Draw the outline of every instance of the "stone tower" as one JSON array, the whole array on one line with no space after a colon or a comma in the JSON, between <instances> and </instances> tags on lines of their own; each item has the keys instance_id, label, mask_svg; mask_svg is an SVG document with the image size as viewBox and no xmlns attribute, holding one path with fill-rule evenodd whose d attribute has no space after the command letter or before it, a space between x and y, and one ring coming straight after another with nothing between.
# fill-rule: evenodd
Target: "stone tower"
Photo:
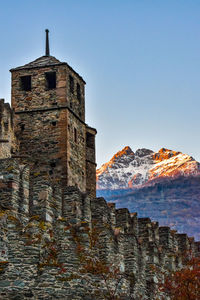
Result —
<instances>
[{"instance_id":1,"label":"stone tower","mask_svg":"<svg viewBox=\"0 0 200 300\"><path fill-rule=\"evenodd\" d=\"M0 99L0 159L8 158L18 150L17 147L17 141L14 134L14 121L13 123L14 116L13 112L8 103L4 103L4 99Z\"/></svg>"},{"instance_id":2,"label":"stone tower","mask_svg":"<svg viewBox=\"0 0 200 300\"><path fill-rule=\"evenodd\" d=\"M37 172L45 177L60 181L64 184L70 186L76 186L83 192L88 191L94 197L96 193L96 173L95 150L95 138L96 130L88 126L85 122L85 82L81 76L69 66L66 62L62 62L50 55L49 51L48 30L46 30L46 51L45 55L23 66L15 68L10 70L12 74L12 106L15 116L15 121L14 130L19 142L19 153L26 158L32 163L32 172Z\"/></svg>"}]
</instances>

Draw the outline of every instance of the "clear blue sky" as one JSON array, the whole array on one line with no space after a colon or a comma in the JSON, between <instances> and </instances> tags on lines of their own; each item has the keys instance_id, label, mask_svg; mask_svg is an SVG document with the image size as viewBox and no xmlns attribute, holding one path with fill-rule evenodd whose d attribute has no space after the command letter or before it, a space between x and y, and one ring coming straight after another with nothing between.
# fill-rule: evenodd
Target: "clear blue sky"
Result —
<instances>
[{"instance_id":1,"label":"clear blue sky","mask_svg":"<svg viewBox=\"0 0 200 300\"><path fill-rule=\"evenodd\" d=\"M86 81L86 113L87 123L98 129L97 142L97 158L98 166L105 162L116 152L126 145L131 146L133 150L144 147L154 150L164 147L190 154L200 162L200 140L199 136L200 120L200 0L195 0L158 0L55 0L9 0L1 1L0 14L0 97L10 101L10 78L9 69L27 63L44 54L44 29L49 27L51 54L61 60L69 63Z\"/></svg>"}]
</instances>

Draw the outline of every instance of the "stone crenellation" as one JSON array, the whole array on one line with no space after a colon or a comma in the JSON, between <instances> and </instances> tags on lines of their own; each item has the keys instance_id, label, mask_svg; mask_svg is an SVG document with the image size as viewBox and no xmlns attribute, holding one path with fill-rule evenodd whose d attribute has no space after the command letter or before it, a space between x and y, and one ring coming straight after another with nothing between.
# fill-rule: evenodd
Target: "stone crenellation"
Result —
<instances>
[{"instance_id":1,"label":"stone crenellation","mask_svg":"<svg viewBox=\"0 0 200 300\"><path fill-rule=\"evenodd\" d=\"M88 126L85 122L85 101L84 80L66 63L61 62L54 57L46 55L24 66L12 69L12 107L0 98L0 293L0 299L69 299L80 300L105 299L108 292L102 272L112 273L108 280L110 289L116 290L117 299L160 299L158 292L158 284L168 270L176 270L183 266L185 253L190 252L196 255L199 251L199 244L185 234L180 234L168 227L159 227L158 222L152 222L150 218L138 218L136 213L130 213L128 209L116 209L115 204L106 202L104 198L96 198L95 129ZM94 271L90 265L95 262L101 265L101 272Z\"/></svg>"},{"instance_id":2,"label":"stone crenellation","mask_svg":"<svg viewBox=\"0 0 200 300\"><path fill-rule=\"evenodd\" d=\"M1 234L0 277L0 295L5 299L14 299L16 293L24 299L94 299L87 287L80 279L66 281L58 280L63 277L59 274L57 263L63 263L67 274L75 272L80 263L77 257L73 238L63 229L70 224L79 229L79 235L84 236L83 228L86 224L89 228L96 227L102 230L99 238L101 247L101 255L107 263L113 261L119 265L124 273L134 275L134 282L126 280L123 287L128 296L121 299L141 299L154 299L156 291L155 287L162 271L167 270L174 270L182 266L185 251L192 251L197 254L199 244L185 234L179 234L168 227L159 227L158 222L153 222L148 218L138 218L136 213L131 213L126 209L116 209L114 203L108 203L102 198L92 198L75 187L66 186L63 191L50 185L48 181L44 181L36 176L33 186L32 201L30 205L29 201L30 197L29 166L19 164L19 159L8 158L1 161L0 168L1 205L2 209L0 218ZM42 240L29 244L40 232L42 232L42 238L50 242L56 238L54 246L57 250L57 259L56 264L46 263L42 269L38 268L43 262L44 250ZM152 272L152 266L156 266L160 273ZM86 235L84 242L87 247L88 239ZM45 228L40 229L42 223ZM50 237L50 228L52 232Z\"/></svg>"}]
</instances>

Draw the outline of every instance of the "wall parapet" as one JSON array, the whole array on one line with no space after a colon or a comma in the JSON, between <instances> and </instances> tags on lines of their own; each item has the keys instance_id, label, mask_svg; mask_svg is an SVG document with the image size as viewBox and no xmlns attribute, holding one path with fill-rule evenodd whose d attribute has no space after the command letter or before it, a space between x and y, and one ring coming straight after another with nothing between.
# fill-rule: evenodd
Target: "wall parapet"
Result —
<instances>
[{"instance_id":1,"label":"wall parapet","mask_svg":"<svg viewBox=\"0 0 200 300\"><path fill-rule=\"evenodd\" d=\"M77 270L83 267L84 259L80 260L80 253L77 255L77 240L81 243L87 254L91 253L89 233L97 231L98 246L95 253L96 257L105 263L119 268L123 274L121 291L126 294L127 299L137 299L138 295L143 299L155 299L157 283L160 279L158 274L152 271L152 265L162 272L168 270L175 270L182 266L185 252L190 250L196 255L200 249L199 244L185 234L180 234L167 227L159 227L158 222L152 222L150 218L138 218L136 213L130 213L128 209L116 209L115 204L106 202L104 198L92 198L75 187L60 187L43 180L43 177L29 177L29 169L27 165L20 163L20 159L8 159L0 160L0 204L1 208L0 221L0 295L7 299L14 299L15 293L24 299L38 299L47 295L51 298L70 299L93 299L95 288L91 281L96 284L103 283L99 277L90 274L90 294L85 284L81 283L84 279L77 278ZM71 274L69 278L65 280L66 274ZM113 279L112 285L117 284Z\"/></svg>"}]
</instances>

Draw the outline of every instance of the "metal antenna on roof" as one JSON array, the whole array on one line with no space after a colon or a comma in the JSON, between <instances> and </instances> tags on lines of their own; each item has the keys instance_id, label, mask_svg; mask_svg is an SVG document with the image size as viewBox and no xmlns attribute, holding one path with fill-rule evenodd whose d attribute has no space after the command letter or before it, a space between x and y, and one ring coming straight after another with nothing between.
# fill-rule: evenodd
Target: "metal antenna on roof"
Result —
<instances>
[{"instance_id":1,"label":"metal antenna on roof","mask_svg":"<svg viewBox=\"0 0 200 300\"><path fill-rule=\"evenodd\" d=\"M46 31L46 51L45 56L50 56L49 43L49 37L48 33L49 35L49 30L48 29L44 30Z\"/></svg>"}]
</instances>

